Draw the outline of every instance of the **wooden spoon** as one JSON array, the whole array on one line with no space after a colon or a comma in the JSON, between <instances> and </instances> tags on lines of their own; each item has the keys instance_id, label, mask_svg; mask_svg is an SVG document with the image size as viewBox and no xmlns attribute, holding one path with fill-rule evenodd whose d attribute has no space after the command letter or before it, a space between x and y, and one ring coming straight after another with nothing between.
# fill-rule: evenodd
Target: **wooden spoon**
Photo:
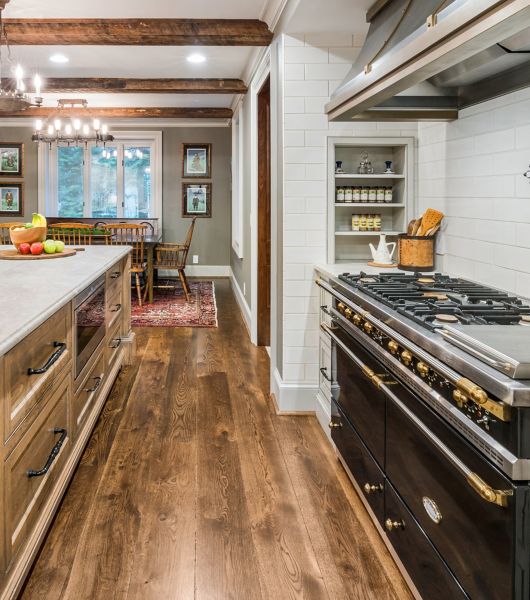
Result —
<instances>
[{"instance_id":1,"label":"wooden spoon","mask_svg":"<svg viewBox=\"0 0 530 600\"><path fill-rule=\"evenodd\" d=\"M416 224L417 220L416 219L412 219L414 220L411 220L407 228L407 235L411 236Z\"/></svg>"},{"instance_id":2,"label":"wooden spoon","mask_svg":"<svg viewBox=\"0 0 530 600\"><path fill-rule=\"evenodd\" d=\"M444 218L444 214L441 212L431 208L428 208L422 218L422 222L421 227L418 232L418 236L424 236L428 234L426 232L440 224L443 218Z\"/></svg>"}]
</instances>

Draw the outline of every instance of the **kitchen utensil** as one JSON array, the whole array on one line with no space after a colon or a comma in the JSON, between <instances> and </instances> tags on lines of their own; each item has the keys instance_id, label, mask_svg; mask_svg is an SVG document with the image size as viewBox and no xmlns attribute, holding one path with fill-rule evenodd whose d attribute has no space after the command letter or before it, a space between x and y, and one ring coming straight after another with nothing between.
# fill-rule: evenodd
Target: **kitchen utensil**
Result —
<instances>
[{"instance_id":1,"label":"kitchen utensil","mask_svg":"<svg viewBox=\"0 0 530 600\"><path fill-rule=\"evenodd\" d=\"M426 232L425 235L426 236L430 237L435 235L438 231L439 230L441 225L440 224L434 227L433 227Z\"/></svg>"},{"instance_id":2,"label":"kitchen utensil","mask_svg":"<svg viewBox=\"0 0 530 600\"><path fill-rule=\"evenodd\" d=\"M416 219L411 235L414 236L418 235L418 232L421 227L422 222L422 218L421 218L417 220Z\"/></svg>"},{"instance_id":3,"label":"kitchen utensil","mask_svg":"<svg viewBox=\"0 0 530 600\"><path fill-rule=\"evenodd\" d=\"M407 233L408 235L412 235L415 226L417 221L418 220L414 219L409 222L407 229Z\"/></svg>"},{"instance_id":4,"label":"kitchen utensil","mask_svg":"<svg viewBox=\"0 0 530 600\"><path fill-rule=\"evenodd\" d=\"M420 236L424 236L428 230L439 225L441 221L444 217L443 213L432 208L428 208L422 217L422 221L421 226L417 233Z\"/></svg>"},{"instance_id":5,"label":"kitchen utensil","mask_svg":"<svg viewBox=\"0 0 530 600\"><path fill-rule=\"evenodd\" d=\"M396 249L396 242L388 243L386 241L386 234L381 233L379 241L377 248L372 244L370 242L369 246L372 254L373 262L380 264L387 265L392 265L392 257ZM392 247L391 251L388 247Z\"/></svg>"}]
</instances>

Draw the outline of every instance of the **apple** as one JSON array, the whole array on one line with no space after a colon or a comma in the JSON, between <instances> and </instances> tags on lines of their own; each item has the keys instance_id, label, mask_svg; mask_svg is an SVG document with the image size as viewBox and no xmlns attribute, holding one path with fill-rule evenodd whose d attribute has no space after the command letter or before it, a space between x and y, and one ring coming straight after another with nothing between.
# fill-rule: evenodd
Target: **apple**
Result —
<instances>
[{"instance_id":1,"label":"apple","mask_svg":"<svg viewBox=\"0 0 530 600\"><path fill-rule=\"evenodd\" d=\"M33 228L33 224L28 222L29 223L25 223L24 228L26 229Z\"/></svg>"},{"instance_id":2,"label":"apple","mask_svg":"<svg viewBox=\"0 0 530 600\"><path fill-rule=\"evenodd\" d=\"M44 251L47 254L52 254L56 252L56 244L54 240L50 239L49 239L45 241L43 245Z\"/></svg>"},{"instance_id":3,"label":"apple","mask_svg":"<svg viewBox=\"0 0 530 600\"><path fill-rule=\"evenodd\" d=\"M43 253L44 247L42 243L40 242L36 242L32 244L30 250L32 255L39 255Z\"/></svg>"},{"instance_id":4,"label":"apple","mask_svg":"<svg viewBox=\"0 0 530 600\"><path fill-rule=\"evenodd\" d=\"M31 247L29 243L23 243L19 245L18 249L20 253L21 254L26 255L30 254Z\"/></svg>"},{"instance_id":5,"label":"apple","mask_svg":"<svg viewBox=\"0 0 530 600\"><path fill-rule=\"evenodd\" d=\"M61 253L63 252L65 247L65 243L64 242L60 240L57 240L53 243L55 243L55 252L57 253Z\"/></svg>"}]
</instances>

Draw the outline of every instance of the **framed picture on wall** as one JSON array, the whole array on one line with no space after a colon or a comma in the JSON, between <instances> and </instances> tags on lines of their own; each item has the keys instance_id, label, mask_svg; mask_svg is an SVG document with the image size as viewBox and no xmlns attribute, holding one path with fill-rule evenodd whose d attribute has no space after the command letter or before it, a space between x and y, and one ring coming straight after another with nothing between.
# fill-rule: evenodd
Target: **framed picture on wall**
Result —
<instances>
[{"instance_id":1,"label":"framed picture on wall","mask_svg":"<svg viewBox=\"0 0 530 600\"><path fill-rule=\"evenodd\" d=\"M24 145L21 143L0 143L0 177L23 177L23 157Z\"/></svg>"},{"instance_id":2,"label":"framed picture on wall","mask_svg":"<svg viewBox=\"0 0 530 600\"><path fill-rule=\"evenodd\" d=\"M194 183L183 183L183 194L182 217L200 217L211 218L211 201L212 185L209 183L198 184Z\"/></svg>"},{"instance_id":3,"label":"framed picture on wall","mask_svg":"<svg viewBox=\"0 0 530 600\"><path fill-rule=\"evenodd\" d=\"M182 174L183 178L193 178L197 177L202 178L211 178L211 144L184 144L183 146L183 165Z\"/></svg>"},{"instance_id":4,"label":"framed picture on wall","mask_svg":"<svg viewBox=\"0 0 530 600\"><path fill-rule=\"evenodd\" d=\"M0 216L4 217L11 216L21 216L23 213L23 183L0 183Z\"/></svg>"}]
</instances>

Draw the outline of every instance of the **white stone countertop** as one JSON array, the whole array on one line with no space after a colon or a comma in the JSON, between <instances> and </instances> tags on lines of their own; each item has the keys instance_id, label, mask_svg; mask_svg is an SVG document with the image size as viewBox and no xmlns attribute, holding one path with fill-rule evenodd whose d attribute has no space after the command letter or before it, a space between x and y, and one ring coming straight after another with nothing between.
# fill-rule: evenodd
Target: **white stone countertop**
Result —
<instances>
[{"instance_id":1,"label":"white stone countertop","mask_svg":"<svg viewBox=\"0 0 530 600\"><path fill-rule=\"evenodd\" d=\"M405 273L405 272L396 268L381 268L369 266L366 261L359 261L359 262L328 264L319 264L315 265L315 270L326 277L335 277L343 273L348 272L354 274L360 273L362 271L367 274L392 273Z\"/></svg>"},{"instance_id":2,"label":"white stone countertop","mask_svg":"<svg viewBox=\"0 0 530 600\"><path fill-rule=\"evenodd\" d=\"M0 356L4 354L88 286L131 250L128 246L87 246L85 250L69 257L46 260L0 260Z\"/></svg>"}]
</instances>

